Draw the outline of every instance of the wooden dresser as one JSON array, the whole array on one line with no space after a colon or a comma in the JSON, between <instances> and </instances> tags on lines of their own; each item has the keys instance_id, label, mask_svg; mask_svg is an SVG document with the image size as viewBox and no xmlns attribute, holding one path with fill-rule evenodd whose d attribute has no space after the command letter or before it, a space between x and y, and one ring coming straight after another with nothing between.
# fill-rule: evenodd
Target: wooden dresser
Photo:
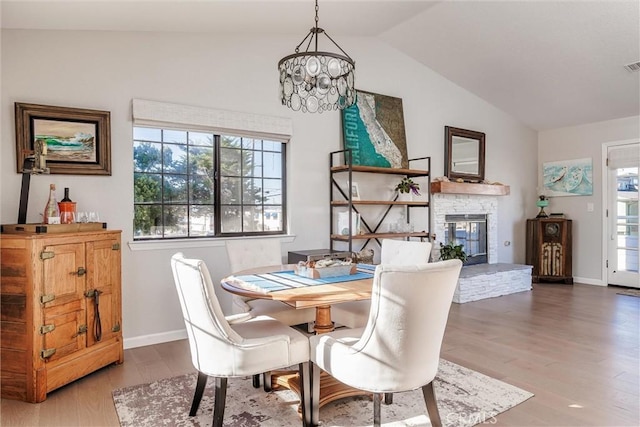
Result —
<instances>
[{"instance_id":1,"label":"wooden dresser","mask_svg":"<svg viewBox=\"0 0 640 427\"><path fill-rule=\"evenodd\" d=\"M572 220L561 218L538 218L527 220L526 245L526 264L533 266L532 277L532 282L563 282L567 284L573 284L572 269Z\"/></svg>"},{"instance_id":2,"label":"wooden dresser","mask_svg":"<svg viewBox=\"0 0 640 427\"><path fill-rule=\"evenodd\" d=\"M1 250L0 307L0 348L1 397L32 402L40 402L46 399L47 393L109 364L123 362L123 351L121 325L121 264L120 231L102 230L51 234L27 233L4 233L0 235Z\"/></svg>"}]
</instances>

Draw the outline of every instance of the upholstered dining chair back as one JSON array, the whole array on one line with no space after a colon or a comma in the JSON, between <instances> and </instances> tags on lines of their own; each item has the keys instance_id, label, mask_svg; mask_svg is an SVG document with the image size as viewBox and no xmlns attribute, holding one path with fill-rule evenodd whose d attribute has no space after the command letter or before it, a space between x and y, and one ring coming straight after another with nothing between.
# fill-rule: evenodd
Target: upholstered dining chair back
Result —
<instances>
[{"instance_id":1,"label":"upholstered dining chair back","mask_svg":"<svg viewBox=\"0 0 640 427\"><path fill-rule=\"evenodd\" d=\"M461 268L461 263L458 259L436 263L404 266L392 265L380 265L376 270L373 286L369 319L361 338L354 348L363 354L374 369L365 381L369 390L379 388L385 392L408 390L420 387L434 378L437 371L441 346L451 304Z\"/></svg>"},{"instance_id":2,"label":"upholstered dining chair back","mask_svg":"<svg viewBox=\"0 0 640 427\"><path fill-rule=\"evenodd\" d=\"M403 240L383 239L381 245L381 263L395 265L415 265L428 263L431 251L432 244L429 242L407 241ZM363 300L359 301L351 301L334 305L332 308L332 319L339 324L352 328L357 328L362 327L366 324L369 314L370 300Z\"/></svg>"},{"instance_id":3,"label":"upholstered dining chair back","mask_svg":"<svg viewBox=\"0 0 640 427\"><path fill-rule=\"evenodd\" d=\"M263 266L278 265L282 263L281 244L279 239L240 239L238 240L228 240L225 245L229 261L230 267L232 273ZM252 310L246 303L252 299L235 295L232 296L234 312L246 312Z\"/></svg>"},{"instance_id":4,"label":"upholstered dining chair back","mask_svg":"<svg viewBox=\"0 0 640 427\"><path fill-rule=\"evenodd\" d=\"M440 421L433 395L432 382L437 372L441 347L450 308L462 264L461 260L448 260L429 264L403 265L380 264L376 268L373 283L370 312L366 327L358 329L348 329L310 337L310 359L312 363L314 394L317 390L318 374L316 366L327 372L340 382L356 388L374 393L374 425L380 425L380 395L422 388L433 425L438 425ZM313 393L312 424L318 424L318 406Z\"/></svg>"},{"instance_id":5,"label":"upholstered dining chair back","mask_svg":"<svg viewBox=\"0 0 640 427\"><path fill-rule=\"evenodd\" d=\"M262 239L248 239L226 240L226 248L230 264L231 271L236 272L262 266L282 265L282 252L280 240L273 238L266 238Z\"/></svg>"},{"instance_id":6,"label":"upholstered dining chair back","mask_svg":"<svg viewBox=\"0 0 640 427\"><path fill-rule=\"evenodd\" d=\"M187 333L193 365L198 371L198 378L189 416L194 416L198 409L209 376L215 377L215 391L213 427L221 427L223 423L227 384L228 378L256 375L265 372L298 364L301 376L308 369L309 349L308 338L303 334L269 317L263 316L253 318L249 315L225 317L215 294L208 268L202 260L185 258L182 253L177 253L171 259L171 266ZM309 419L304 410L310 405L308 391L311 384L305 382L300 396L305 405L303 409L303 425L308 423Z\"/></svg>"},{"instance_id":7,"label":"upholstered dining chair back","mask_svg":"<svg viewBox=\"0 0 640 427\"><path fill-rule=\"evenodd\" d=\"M203 261L195 259L187 259L180 253L172 257L171 262L175 283L183 314L189 342L193 364L195 368L210 375L229 375L235 369L232 365L234 345L241 342L242 338L232 329L226 320L215 293L208 269Z\"/></svg>"},{"instance_id":8,"label":"upholstered dining chair back","mask_svg":"<svg viewBox=\"0 0 640 427\"><path fill-rule=\"evenodd\" d=\"M232 274L240 271L260 267L282 265L282 252L280 240L272 238L263 238L261 239L249 239L229 240L225 243ZM249 313L253 316L268 315L288 325L297 325L312 322L315 318L315 309L311 308L301 309L294 308L280 302L266 299L254 299L233 294L232 299L232 309L234 313Z\"/></svg>"},{"instance_id":9,"label":"upholstered dining chair back","mask_svg":"<svg viewBox=\"0 0 640 427\"><path fill-rule=\"evenodd\" d=\"M381 247L381 264L407 265L428 263L432 246L430 242L407 241L403 240L383 239Z\"/></svg>"}]
</instances>

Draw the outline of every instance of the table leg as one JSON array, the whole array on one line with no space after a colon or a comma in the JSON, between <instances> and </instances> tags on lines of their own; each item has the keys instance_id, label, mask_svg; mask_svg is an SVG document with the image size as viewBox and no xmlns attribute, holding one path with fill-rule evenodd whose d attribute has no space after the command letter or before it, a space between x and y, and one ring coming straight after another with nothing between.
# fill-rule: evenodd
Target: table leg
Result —
<instances>
[{"instance_id":1,"label":"table leg","mask_svg":"<svg viewBox=\"0 0 640 427\"><path fill-rule=\"evenodd\" d=\"M334 330L334 324L331 319L331 305L325 305L321 306L316 306L316 317L315 321L314 330L316 334L320 334L330 332Z\"/></svg>"},{"instance_id":2,"label":"table leg","mask_svg":"<svg viewBox=\"0 0 640 427\"><path fill-rule=\"evenodd\" d=\"M333 401L348 397L363 396L368 396L372 398L374 394L350 387L340 382L325 372L323 370L320 374L320 395L318 399L318 405L321 407ZM301 384L297 375L293 374L283 378L275 384L289 389L300 395ZM297 409L301 414L301 406Z\"/></svg>"}]
</instances>

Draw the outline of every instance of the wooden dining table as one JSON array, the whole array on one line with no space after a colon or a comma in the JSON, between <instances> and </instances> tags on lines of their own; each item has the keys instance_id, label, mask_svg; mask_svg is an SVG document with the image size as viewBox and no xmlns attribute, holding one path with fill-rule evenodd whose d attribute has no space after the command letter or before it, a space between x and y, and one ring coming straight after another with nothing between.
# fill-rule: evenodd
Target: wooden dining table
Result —
<instances>
[{"instance_id":1,"label":"wooden dining table","mask_svg":"<svg viewBox=\"0 0 640 427\"><path fill-rule=\"evenodd\" d=\"M236 273L221 280L221 284L224 290L243 297L269 299L281 302L297 309L315 307L316 312L314 328L315 333L319 334L334 331L334 324L331 318L331 305L342 302L370 299L372 290L373 274L373 268L368 276L361 279L295 287L267 292L249 283L248 280L258 277L269 278L269 274L292 271L296 265L276 265L244 270ZM338 399L354 396L371 395L360 390L352 388L340 382L322 371L320 382L319 407ZM300 395L300 384L297 372L293 371L279 371L270 373L272 388L285 387ZM332 280L342 280L338 278Z\"/></svg>"},{"instance_id":2,"label":"wooden dining table","mask_svg":"<svg viewBox=\"0 0 640 427\"><path fill-rule=\"evenodd\" d=\"M357 280L341 281L323 284L315 284L311 286L302 286L268 292L261 290L246 281L246 276L261 275L283 272L292 272L296 266L292 264L282 265L268 266L245 270L236 273L221 280L222 288L229 292L240 296L252 298L269 299L281 302L297 309L315 307L316 312L314 328L316 333L325 333L334 330L334 325L331 319L331 305L342 302L370 299L371 295L373 278L372 279L373 269L370 276Z\"/></svg>"}]
</instances>

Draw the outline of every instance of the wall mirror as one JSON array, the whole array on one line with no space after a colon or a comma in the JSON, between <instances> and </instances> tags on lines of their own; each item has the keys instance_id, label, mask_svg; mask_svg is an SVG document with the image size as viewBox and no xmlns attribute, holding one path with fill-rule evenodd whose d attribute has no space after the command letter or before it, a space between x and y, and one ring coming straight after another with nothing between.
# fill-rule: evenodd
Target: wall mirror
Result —
<instances>
[{"instance_id":1,"label":"wall mirror","mask_svg":"<svg viewBox=\"0 0 640 427\"><path fill-rule=\"evenodd\" d=\"M451 180L462 179L469 182L480 182L484 180L485 168L485 134L480 132L445 126L445 175Z\"/></svg>"}]
</instances>

